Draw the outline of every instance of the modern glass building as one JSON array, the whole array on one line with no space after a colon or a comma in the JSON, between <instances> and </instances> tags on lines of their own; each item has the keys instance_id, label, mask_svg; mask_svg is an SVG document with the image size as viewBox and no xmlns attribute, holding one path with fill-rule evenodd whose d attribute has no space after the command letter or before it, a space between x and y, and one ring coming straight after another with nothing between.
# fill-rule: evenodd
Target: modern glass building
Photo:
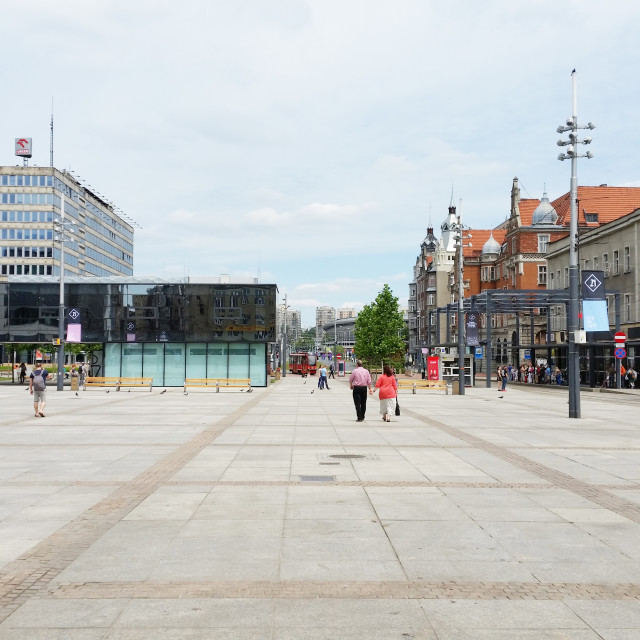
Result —
<instances>
[{"instance_id":1,"label":"modern glass building","mask_svg":"<svg viewBox=\"0 0 640 640\"><path fill-rule=\"evenodd\" d=\"M174 282L138 278L65 276L65 324L79 324L81 328L80 342L102 344L103 350L97 353L92 364L92 374L102 376L153 377L153 386L182 386L185 378L251 378L253 386L267 385L267 344L275 341L277 287L273 284L234 284L218 282L193 281L189 278ZM0 285L0 343L50 343L58 334L59 282L54 276L10 278Z\"/></svg>"}]
</instances>

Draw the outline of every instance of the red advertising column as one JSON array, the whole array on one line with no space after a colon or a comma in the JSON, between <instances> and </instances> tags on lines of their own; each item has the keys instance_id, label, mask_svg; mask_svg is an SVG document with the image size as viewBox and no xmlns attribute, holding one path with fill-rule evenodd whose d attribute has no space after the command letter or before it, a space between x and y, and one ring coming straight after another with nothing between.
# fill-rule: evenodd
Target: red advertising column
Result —
<instances>
[{"instance_id":1,"label":"red advertising column","mask_svg":"<svg viewBox=\"0 0 640 640\"><path fill-rule=\"evenodd\" d=\"M429 356L427 360L428 376L428 380L439 380L439 357L435 356Z\"/></svg>"}]
</instances>

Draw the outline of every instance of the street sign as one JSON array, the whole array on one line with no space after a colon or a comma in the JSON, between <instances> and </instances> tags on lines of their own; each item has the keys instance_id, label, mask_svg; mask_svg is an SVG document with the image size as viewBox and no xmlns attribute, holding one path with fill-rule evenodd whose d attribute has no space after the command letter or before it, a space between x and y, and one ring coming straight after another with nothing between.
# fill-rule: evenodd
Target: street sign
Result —
<instances>
[{"instance_id":1,"label":"street sign","mask_svg":"<svg viewBox=\"0 0 640 640\"><path fill-rule=\"evenodd\" d=\"M479 346L477 347L475 347L475 359L482 359L483 357L483 347Z\"/></svg>"},{"instance_id":2,"label":"street sign","mask_svg":"<svg viewBox=\"0 0 640 640\"><path fill-rule=\"evenodd\" d=\"M626 338L627 337L625 333L621 331L615 333L614 338L614 339L617 345L618 344L624 345Z\"/></svg>"},{"instance_id":3,"label":"street sign","mask_svg":"<svg viewBox=\"0 0 640 640\"><path fill-rule=\"evenodd\" d=\"M615 357L618 359L622 359L626 357L626 350L623 348L619 347L615 349Z\"/></svg>"}]
</instances>

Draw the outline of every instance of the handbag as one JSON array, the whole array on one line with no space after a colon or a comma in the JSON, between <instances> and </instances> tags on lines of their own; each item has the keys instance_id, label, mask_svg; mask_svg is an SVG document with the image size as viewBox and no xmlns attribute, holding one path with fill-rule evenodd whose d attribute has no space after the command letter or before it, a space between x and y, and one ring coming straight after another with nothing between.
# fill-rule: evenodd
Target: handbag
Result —
<instances>
[{"instance_id":1,"label":"handbag","mask_svg":"<svg viewBox=\"0 0 640 640\"><path fill-rule=\"evenodd\" d=\"M396 401L395 414L396 416L400 416L400 409L399 404L397 399L396 397Z\"/></svg>"}]
</instances>

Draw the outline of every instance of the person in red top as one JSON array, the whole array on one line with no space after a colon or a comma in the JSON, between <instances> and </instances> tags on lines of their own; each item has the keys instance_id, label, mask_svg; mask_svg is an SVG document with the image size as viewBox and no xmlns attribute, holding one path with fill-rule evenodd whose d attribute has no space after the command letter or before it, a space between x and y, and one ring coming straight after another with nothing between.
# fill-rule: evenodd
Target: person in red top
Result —
<instances>
[{"instance_id":1,"label":"person in red top","mask_svg":"<svg viewBox=\"0 0 640 640\"><path fill-rule=\"evenodd\" d=\"M397 383L390 365L385 365L383 369L383 374L377 379L375 387L379 389L380 411L383 421L390 422L390 417L395 411L397 392Z\"/></svg>"}]
</instances>

